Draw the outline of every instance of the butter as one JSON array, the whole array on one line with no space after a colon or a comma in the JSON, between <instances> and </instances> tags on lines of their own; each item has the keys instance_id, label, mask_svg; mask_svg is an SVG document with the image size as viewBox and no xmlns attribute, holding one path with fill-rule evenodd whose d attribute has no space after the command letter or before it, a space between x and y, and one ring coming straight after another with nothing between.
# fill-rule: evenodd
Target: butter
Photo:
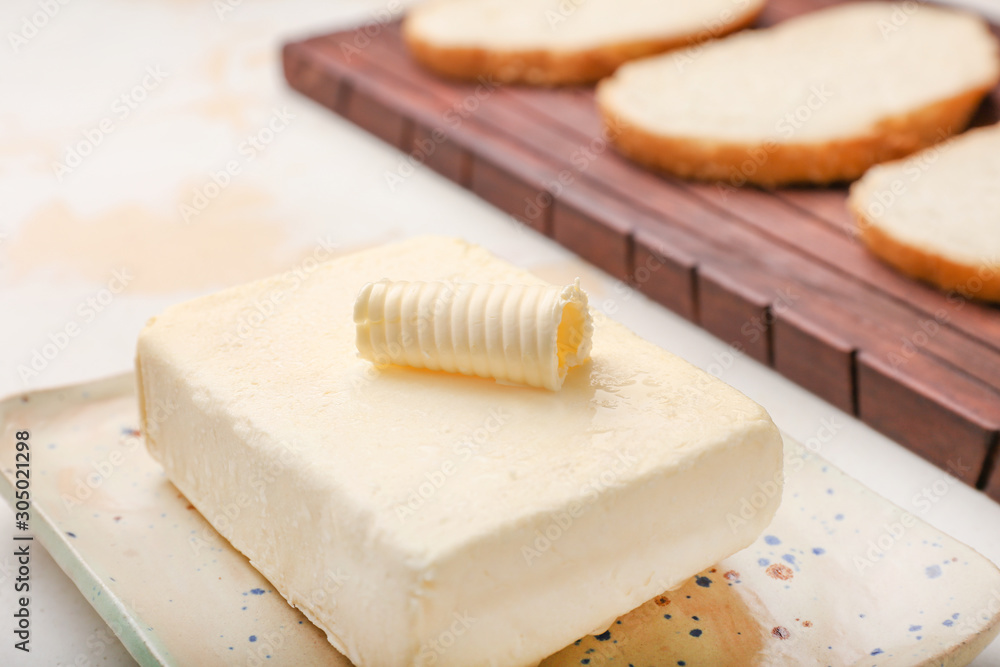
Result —
<instances>
[{"instance_id":1,"label":"butter","mask_svg":"<svg viewBox=\"0 0 1000 667\"><path fill-rule=\"evenodd\" d=\"M354 305L362 286L379 279L547 285L478 247L450 239L424 238L344 256L321 266L292 289L280 275L173 306L151 321L139 337L137 360L142 426L149 450L189 501L358 667L514 667L533 664L751 543L766 528L780 501L782 446L778 432L763 408L720 381L606 319L595 322L588 366L569 372L559 393L507 387L490 380L392 365L381 368L357 357ZM286 295L265 320L249 332L241 329L246 311L278 290ZM168 416L154 410L164 402L175 407ZM752 497L754 512L742 511Z\"/></svg>"},{"instance_id":2,"label":"butter","mask_svg":"<svg viewBox=\"0 0 1000 667\"><path fill-rule=\"evenodd\" d=\"M395 364L494 379L506 384L519 384L556 390L561 388L569 368L583 364L589 356L593 326L585 295L578 282L561 288L535 284L480 284L464 282L414 282L382 280L363 286L355 302L356 343L361 358L383 365Z\"/></svg>"}]
</instances>

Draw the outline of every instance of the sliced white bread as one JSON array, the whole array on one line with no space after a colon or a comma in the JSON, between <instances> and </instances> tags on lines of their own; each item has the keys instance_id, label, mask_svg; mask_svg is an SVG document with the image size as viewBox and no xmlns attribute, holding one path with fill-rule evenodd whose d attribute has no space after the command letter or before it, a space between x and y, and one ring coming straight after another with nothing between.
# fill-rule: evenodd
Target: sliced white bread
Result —
<instances>
[{"instance_id":1,"label":"sliced white bread","mask_svg":"<svg viewBox=\"0 0 1000 667\"><path fill-rule=\"evenodd\" d=\"M858 223L858 232L871 250L884 261L908 275L947 290L953 290L972 298L1000 302L1000 124L968 132L945 143L927 149L908 158L876 166L852 186L848 204Z\"/></svg>"},{"instance_id":2,"label":"sliced white bread","mask_svg":"<svg viewBox=\"0 0 1000 667\"><path fill-rule=\"evenodd\" d=\"M598 104L620 151L643 164L689 178L720 181L736 187L746 182L769 186L795 182L820 184L858 178L873 164L904 156L962 130L981 100L1000 78L999 46L983 20L969 13L916 3L897 4L870 2L841 5L795 18L771 28L745 32L689 50L656 56L627 64L598 86Z\"/></svg>"},{"instance_id":3,"label":"sliced white bread","mask_svg":"<svg viewBox=\"0 0 1000 667\"><path fill-rule=\"evenodd\" d=\"M404 36L416 60L442 75L464 79L489 77L502 82L553 85L595 82L629 60L718 37L751 24L764 6L763 0L433 0L412 9L404 22Z\"/></svg>"}]
</instances>

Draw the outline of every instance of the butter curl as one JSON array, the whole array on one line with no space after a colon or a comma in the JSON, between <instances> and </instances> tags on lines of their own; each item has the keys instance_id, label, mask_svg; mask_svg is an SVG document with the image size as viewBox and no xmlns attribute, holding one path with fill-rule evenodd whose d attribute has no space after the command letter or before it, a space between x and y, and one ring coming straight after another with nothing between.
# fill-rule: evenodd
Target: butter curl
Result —
<instances>
[{"instance_id":1,"label":"butter curl","mask_svg":"<svg viewBox=\"0 0 1000 667\"><path fill-rule=\"evenodd\" d=\"M482 284L444 281L422 282L380 280L363 286L356 300L354 314L359 355L364 359L380 364L393 364L495 379L500 382L560 390L570 368L584 363L590 355L593 326L586 294L580 289L579 282L562 287L540 285Z\"/></svg>"}]
</instances>

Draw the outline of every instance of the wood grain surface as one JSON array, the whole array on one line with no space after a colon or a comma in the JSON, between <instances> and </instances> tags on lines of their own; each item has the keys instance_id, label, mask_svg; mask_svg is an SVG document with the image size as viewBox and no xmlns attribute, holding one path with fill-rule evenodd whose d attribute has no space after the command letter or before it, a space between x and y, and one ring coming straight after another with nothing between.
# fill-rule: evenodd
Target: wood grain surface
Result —
<instances>
[{"instance_id":1,"label":"wood grain surface","mask_svg":"<svg viewBox=\"0 0 1000 667\"><path fill-rule=\"evenodd\" d=\"M853 222L845 207L846 187L765 190L686 182L646 171L616 154L610 141L616 128L603 128L589 88L539 89L503 86L487 81L460 84L440 79L419 68L408 56L397 24L386 24L359 37L353 30L286 44L283 53L285 76L292 87L406 153L412 168L428 167L477 194L481 198L700 326L730 345L734 354L745 354L769 366L1000 501L1000 473L995 459L1000 440L1000 308L971 302L904 278L870 256L853 233ZM765 25L834 3L827 0L772 0L757 24ZM975 125L997 122L1000 91L994 91L976 115Z\"/></svg>"}]
</instances>

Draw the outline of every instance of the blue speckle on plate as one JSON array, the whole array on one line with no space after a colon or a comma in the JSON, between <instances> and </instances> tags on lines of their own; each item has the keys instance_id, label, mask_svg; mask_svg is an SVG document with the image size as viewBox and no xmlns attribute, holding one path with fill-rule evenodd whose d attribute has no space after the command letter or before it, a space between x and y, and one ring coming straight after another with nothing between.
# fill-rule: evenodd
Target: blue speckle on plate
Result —
<instances>
[{"instance_id":1,"label":"blue speckle on plate","mask_svg":"<svg viewBox=\"0 0 1000 667\"><path fill-rule=\"evenodd\" d=\"M266 590L259 588L255 588L250 590L250 593L254 595L261 595L265 594Z\"/></svg>"},{"instance_id":2,"label":"blue speckle on plate","mask_svg":"<svg viewBox=\"0 0 1000 667\"><path fill-rule=\"evenodd\" d=\"M702 634L702 630L698 628L694 629L689 632L690 636L695 637L700 637Z\"/></svg>"},{"instance_id":3,"label":"blue speckle on plate","mask_svg":"<svg viewBox=\"0 0 1000 667\"><path fill-rule=\"evenodd\" d=\"M922 629L922 625L912 625L908 628L910 632L914 632L918 631Z\"/></svg>"},{"instance_id":4,"label":"blue speckle on plate","mask_svg":"<svg viewBox=\"0 0 1000 667\"><path fill-rule=\"evenodd\" d=\"M834 517L836 521L841 521L844 519L844 515L842 514L838 514Z\"/></svg>"},{"instance_id":5,"label":"blue speckle on plate","mask_svg":"<svg viewBox=\"0 0 1000 667\"><path fill-rule=\"evenodd\" d=\"M772 546L779 545L781 542L779 538L775 536L771 535L767 535L764 539L765 543Z\"/></svg>"},{"instance_id":6,"label":"blue speckle on plate","mask_svg":"<svg viewBox=\"0 0 1000 667\"><path fill-rule=\"evenodd\" d=\"M877 648L872 651L870 655L875 656L883 653L882 649L878 648Z\"/></svg>"},{"instance_id":7,"label":"blue speckle on plate","mask_svg":"<svg viewBox=\"0 0 1000 667\"><path fill-rule=\"evenodd\" d=\"M698 586L706 588L710 587L712 581L708 577L704 576L700 576L696 578L695 582Z\"/></svg>"},{"instance_id":8,"label":"blue speckle on plate","mask_svg":"<svg viewBox=\"0 0 1000 667\"><path fill-rule=\"evenodd\" d=\"M611 635L610 629L598 635L595 635L595 639L599 641L606 641L610 639Z\"/></svg>"},{"instance_id":9,"label":"blue speckle on plate","mask_svg":"<svg viewBox=\"0 0 1000 667\"><path fill-rule=\"evenodd\" d=\"M782 557L783 560L790 564L795 564L795 558L793 555L789 554L784 554Z\"/></svg>"},{"instance_id":10,"label":"blue speckle on plate","mask_svg":"<svg viewBox=\"0 0 1000 667\"><path fill-rule=\"evenodd\" d=\"M812 549L812 553L816 555L822 555L825 553L825 549L818 547L816 547Z\"/></svg>"},{"instance_id":11,"label":"blue speckle on plate","mask_svg":"<svg viewBox=\"0 0 1000 667\"><path fill-rule=\"evenodd\" d=\"M252 642L256 642L257 640L257 639L256 635L250 635L249 637L249 641Z\"/></svg>"},{"instance_id":12,"label":"blue speckle on plate","mask_svg":"<svg viewBox=\"0 0 1000 667\"><path fill-rule=\"evenodd\" d=\"M765 567L770 564L769 560L765 558L760 558L759 560L758 558L758 563L761 567Z\"/></svg>"},{"instance_id":13,"label":"blue speckle on plate","mask_svg":"<svg viewBox=\"0 0 1000 667\"><path fill-rule=\"evenodd\" d=\"M926 576L931 579L934 579L940 577L942 573L941 567L937 564L929 566L925 569Z\"/></svg>"},{"instance_id":14,"label":"blue speckle on plate","mask_svg":"<svg viewBox=\"0 0 1000 667\"><path fill-rule=\"evenodd\" d=\"M947 620L943 621L943 625L949 627L953 626L954 623L952 619L945 619Z\"/></svg>"},{"instance_id":15,"label":"blue speckle on plate","mask_svg":"<svg viewBox=\"0 0 1000 667\"><path fill-rule=\"evenodd\" d=\"M72 538L76 538L77 537L75 533L68 531L66 531L66 534Z\"/></svg>"}]
</instances>

